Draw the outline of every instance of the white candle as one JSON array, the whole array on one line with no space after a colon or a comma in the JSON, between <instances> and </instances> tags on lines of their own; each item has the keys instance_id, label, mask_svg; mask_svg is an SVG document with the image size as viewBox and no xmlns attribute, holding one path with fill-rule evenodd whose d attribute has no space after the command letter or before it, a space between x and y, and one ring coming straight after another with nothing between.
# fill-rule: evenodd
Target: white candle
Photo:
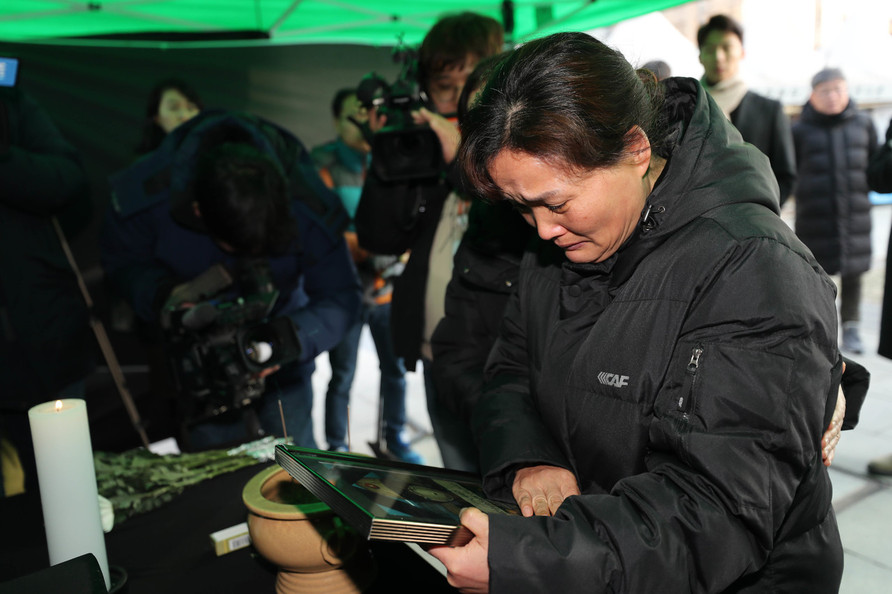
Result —
<instances>
[{"instance_id":1,"label":"white candle","mask_svg":"<svg viewBox=\"0 0 892 594\"><path fill-rule=\"evenodd\" d=\"M104 536L101 525L99 504L86 404L83 399L65 399L36 405L28 411L33 441L50 564L54 565L91 552L101 566L107 589L110 583Z\"/></svg>"}]
</instances>

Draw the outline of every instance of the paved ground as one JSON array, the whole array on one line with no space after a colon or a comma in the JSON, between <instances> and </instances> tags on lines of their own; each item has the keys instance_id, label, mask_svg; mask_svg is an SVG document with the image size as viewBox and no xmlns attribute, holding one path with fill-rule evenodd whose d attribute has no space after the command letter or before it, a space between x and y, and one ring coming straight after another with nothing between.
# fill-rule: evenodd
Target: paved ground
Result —
<instances>
[{"instance_id":1,"label":"paved ground","mask_svg":"<svg viewBox=\"0 0 892 594\"><path fill-rule=\"evenodd\" d=\"M840 593L857 594L889 591L892 580L892 479L877 479L866 475L866 465L872 458L892 452L892 360L876 356L887 243L892 219L892 205L874 206L874 269L866 275L862 311L862 335L867 354L853 357L868 367L872 374L871 390L863 408L859 428L844 434L831 471L834 488L834 501L845 551L846 568ZM363 335L356 379L351 400L351 428L352 450L371 453L368 443L375 440L378 375L374 346L367 332ZM430 465L440 465L441 461L433 438L429 435L430 425L426 410L423 382L419 373L408 373L408 412L413 429L409 431L417 449ZM316 399L314 414L318 443L324 444L322 419L325 389L331 371L324 354L317 361L318 369L314 376ZM784 219L791 220L789 208L784 211Z\"/></svg>"}]
</instances>

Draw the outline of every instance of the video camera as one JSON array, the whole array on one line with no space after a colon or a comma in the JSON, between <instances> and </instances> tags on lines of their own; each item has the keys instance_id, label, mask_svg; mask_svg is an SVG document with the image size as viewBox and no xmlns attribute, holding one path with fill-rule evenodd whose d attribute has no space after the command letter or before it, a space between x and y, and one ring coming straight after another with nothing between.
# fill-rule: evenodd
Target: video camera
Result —
<instances>
[{"instance_id":1,"label":"video camera","mask_svg":"<svg viewBox=\"0 0 892 594\"><path fill-rule=\"evenodd\" d=\"M190 424L250 405L263 394L265 386L262 371L300 359L301 348L296 328L290 318L284 316L267 319L280 294L272 282L268 262L261 259L240 261L232 273L219 263L171 295L162 312L162 326L168 347L169 358L177 388L188 400L184 403L185 423ZM194 303L193 307L183 307L188 303Z\"/></svg>"},{"instance_id":2,"label":"video camera","mask_svg":"<svg viewBox=\"0 0 892 594\"><path fill-rule=\"evenodd\" d=\"M383 181L395 181L433 177L439 174L443 167L442 149L438 138L428 125L413 123L411 111L428 106L428 99L418 80L417 52L406 47L400 42L393 52L393 60L402 65L399 75L392 86L374 71L363 77L357 89L357 98L365 108L377 108L377 113L387 117L384 128L372 135L367 126L361 126L371 146L372 166Z\"/></svg>"}]
</instances>

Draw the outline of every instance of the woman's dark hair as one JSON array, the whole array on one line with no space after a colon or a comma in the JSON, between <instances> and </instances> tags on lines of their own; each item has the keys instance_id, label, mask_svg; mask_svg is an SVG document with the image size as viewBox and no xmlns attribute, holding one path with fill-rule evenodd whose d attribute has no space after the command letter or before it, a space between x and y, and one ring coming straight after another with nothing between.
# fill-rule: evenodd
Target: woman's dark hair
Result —
<instances>
[{"instance_id":1,"label":"woman's dark hair","mask_svg":"<svg viewBox=\"0 0 892 594\"><path fill-rule=\"evenodd\" d=\"M469 54L475 56L478 60L501 52L504 44L504 30L498 21L490 17L471 12L463 12L441 18L426 34L419 49L418 74L422 87L426 88L432 74L463 65Z\"/></svg>"},{"instance_id":2,"label":"woman's dark hair","mask_svg":"<svg viewBox=\"0 0 892 594\"><path fill-rule=\"evenodd\" d=\"M468 113L463 126L458 162L470 187L484 199L497 200L503 196L488 172L492 159L503 150L522 152L541 158L572 173L611 167L622 159L634 137L628 133L638 126L644 131L653 147L658 147L665 133L660 123L662 91L653 74L646 70L636 71L620 53L585 33L560 33L529 42L513 51L497 64L484 90Z\"/></svg>"},{"instance_id":3,"label":"woman's dark hair","mask_svg":"<svg viewBox=\"0 0 892 594\"><path fill-rule=\"evenodd\" d=\"M142 136L136 150L137 155L141 155L155 150L167 134L155 120L163 94L168 90L175 90L179 92L200 110L204 108L203 102L197 92L182 79L172 77L163 79L154 85L150 91L145 107Z\"/></svg>"},{"instance_id":4,"label":"woman's dark hair","mask_svg":"<svg viewBox=\"0 0 892 594\"><path fill-rule=\"evenodd\" d=\"M478 62L474 69L468 77L463 88L458 101L457 117L460 125L464 120L470 107L469 103L472 94L483 87L497 64L505 57L506 53L499 54L487 57Z\"/></svg>"},{"instance_id":5,"label":"woman's dark hair","mask_svg":"<svg viewBox=\"0 0 892 594\"><path fill-rule=\"evenodd\" d=\"M216 240L224 242L238 254L269 256L283 254L297 237L296 226L290 208L287 181L278 164L253 146L241 143L225 143L210 150L199 158L193 189L193 195L199 207L202 219L210 235Z\"/></svg>"}]
</instances>

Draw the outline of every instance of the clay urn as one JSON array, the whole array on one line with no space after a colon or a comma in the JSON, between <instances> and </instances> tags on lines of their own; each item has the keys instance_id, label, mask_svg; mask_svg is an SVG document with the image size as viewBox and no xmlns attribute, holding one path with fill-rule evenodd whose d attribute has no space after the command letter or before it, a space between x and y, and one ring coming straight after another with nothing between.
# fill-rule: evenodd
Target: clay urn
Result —
<instances>
[{"instance_id":1,"label":"clay urn","mask_svg":"<svg viewBox=\"0 0 892 594\"><path fill-rule=\"evenodd\" d=\"M319 500L278 465L273 465L256 474L243 488L243 501L248 510L247 522L252 543L258 553L278 568L276 594L359 593L370 585L376 574L376 567L369 552L368 543Z\"/></svg>"}]
</instances>

